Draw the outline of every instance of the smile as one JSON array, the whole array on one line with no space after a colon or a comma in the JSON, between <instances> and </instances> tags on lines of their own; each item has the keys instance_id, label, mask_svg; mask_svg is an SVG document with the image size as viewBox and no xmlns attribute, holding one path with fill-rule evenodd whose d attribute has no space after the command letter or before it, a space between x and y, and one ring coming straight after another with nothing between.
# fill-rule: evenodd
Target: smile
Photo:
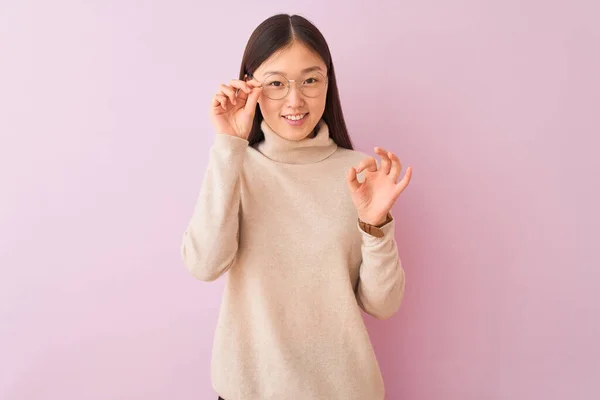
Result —
<instances>
[{"instance_id":1,"label":"smile","mask_svg":"<svg viewBox=\"0 0 600 400\"><path fill-rule=\"evenodd\" d=\"M309 113L304 113L304 114L286 115L282 116L285 118L292 121L297 121L302 119Z\"/></svg>"}]
</instances>

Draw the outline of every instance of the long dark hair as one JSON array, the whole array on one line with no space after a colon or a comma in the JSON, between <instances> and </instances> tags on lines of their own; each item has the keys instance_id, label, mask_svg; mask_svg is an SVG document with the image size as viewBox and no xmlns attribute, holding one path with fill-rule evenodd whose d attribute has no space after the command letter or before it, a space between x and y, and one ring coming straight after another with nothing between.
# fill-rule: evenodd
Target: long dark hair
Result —
<instances>
[{"instance_id":1,"label":"long dark hair","mask_svg":"<svg viewBox=\"0 0 600 400\"><path fill-rule=\"evenodd\" d=\"M335 72L329 48L325 39L320 31L309 21L303 17L297 15L279 14L271 17L262 22L254 31L250 37L245 49L241 65L239 79L243 80L247 75L251 76L261 64L277 51L291 45L294 41L298 41L318 53L325 64L328 72L328 86L325 109L322 117L329 127L330 136L339 147L353 149L344 119L335 76ZM264 135L260 127L263 117L258 104L257 105L252 127L248 139L251 146L264 140Z\"/></svg>"}]
</instances>

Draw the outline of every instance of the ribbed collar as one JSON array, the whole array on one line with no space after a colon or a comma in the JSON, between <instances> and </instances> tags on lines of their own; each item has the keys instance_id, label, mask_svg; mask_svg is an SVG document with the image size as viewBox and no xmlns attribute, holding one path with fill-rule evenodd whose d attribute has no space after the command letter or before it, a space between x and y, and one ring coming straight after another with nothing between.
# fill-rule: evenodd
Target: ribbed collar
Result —
<instances>
[{"instance_id":1,"label":"ribbed collar","mask_svg":"<svg viewBox=\"0 0 600 400\"><path fill-rule=\"evenodd\" d=\"M288 140L276 134L268 125L264 119L261 123L261 128L266 140L259 143L256 148L261 153L268 158L277 162L292 164L307 164L319 162L331 156L337 149L337 144L330 138L328 126L323 119L318 123L316 136L312 138L306 138L298 141Z\"/></svg>"}]
</instances>

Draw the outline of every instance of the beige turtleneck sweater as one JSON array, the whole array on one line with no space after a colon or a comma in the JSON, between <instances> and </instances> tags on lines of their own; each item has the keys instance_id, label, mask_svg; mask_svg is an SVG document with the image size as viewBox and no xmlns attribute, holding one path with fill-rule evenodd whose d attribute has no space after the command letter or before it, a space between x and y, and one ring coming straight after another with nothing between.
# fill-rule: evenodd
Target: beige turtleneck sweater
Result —
<instances>
[{"instance_id":1,"label":"beige turtleneck sweater","mask_svg":"<svg viewBox=\"0 0 600 400\"><path fill-rule=\"evenodd\" d=\"M394 218L381 228L382 237L377 237L360 229L356 210L352 202L346 180L347 170L368 156L357 151L338 148L330 137L327 125L321 120L316 137L292 142L278 136L263 122L264 141L253 147L248 146L247 140L218 133L210 150L209 161L195 209L183 238L181 249L184 264L194 276L203 281L212 281L227 273L212 355L212 383L217 393L227 400L379 400L384 398L383 380L359 309L378 318L389 318L399 307L403 296L405 280L394 237Z\"/></svg>"}]
</instances>

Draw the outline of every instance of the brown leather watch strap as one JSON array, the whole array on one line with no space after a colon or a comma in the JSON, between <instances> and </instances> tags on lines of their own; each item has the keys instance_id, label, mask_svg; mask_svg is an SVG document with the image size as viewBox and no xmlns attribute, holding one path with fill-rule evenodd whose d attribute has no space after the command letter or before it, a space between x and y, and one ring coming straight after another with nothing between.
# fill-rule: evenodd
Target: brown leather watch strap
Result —
<instances>
[{"instance_id":1,"label":"brown leather watch strap","mask_svg":"<svg viewBox=\"0 0 600 400\"><path fill-rule=\"evenodd\" d=\"M385 222L377 226L369 224L359 219L358 218L359 226L364 232L365 232L375 237L376 237L380 238L384 236L383 230L381 228L390 222L393 218L389 212L388 213Z\"/></svg>"}]
</instances>

